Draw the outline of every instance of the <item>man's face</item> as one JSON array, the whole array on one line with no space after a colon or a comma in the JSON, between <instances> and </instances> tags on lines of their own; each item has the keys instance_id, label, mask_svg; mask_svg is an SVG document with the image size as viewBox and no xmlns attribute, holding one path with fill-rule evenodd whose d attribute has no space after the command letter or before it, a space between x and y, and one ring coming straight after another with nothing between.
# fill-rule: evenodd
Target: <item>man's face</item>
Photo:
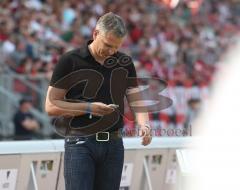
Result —
<instances>
[{"instance_id":1,"label":"man's face","mask_svg":"<svg viewBox=\"0 0 240 190\"><path fill-rule=\"evenodd\" d=\"M118 50L121 46L124 40L124 38L120 38L116 37L113 33L110 32L106 33L101 32L97 30L95 30L93 36L94 42L95 40L96 48L96 52L98 56L104 59L105 59L110 56L117 52Z\"/></svg>"},{"instance_id":2,"label":"man's face","mask_svg":"<svg viewBox=\"0 0 240 190\"><path fill-rule=\"evenodd\" d=\"M28 111L32 108L32 104L30 102L26 102L22 105L24 109L24 110Z\"/></svg>"}]
</instances>

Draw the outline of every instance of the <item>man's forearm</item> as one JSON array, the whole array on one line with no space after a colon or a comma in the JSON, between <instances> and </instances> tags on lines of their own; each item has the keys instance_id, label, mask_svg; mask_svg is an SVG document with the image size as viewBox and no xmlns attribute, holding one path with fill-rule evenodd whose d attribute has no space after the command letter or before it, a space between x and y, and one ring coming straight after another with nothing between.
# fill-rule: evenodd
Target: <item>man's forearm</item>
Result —
<instances>
[{"instance_id":1,"label":"man's forearm","mask_svg":"<svg viewBox=\"0 0 240 190\"><path fill-rule=\"evenodd\" d=\"M149 125L149 117L148 113L135 113L135 119L138 126L141 127L147 125Z\"/></svg>"},{"instance_id":2,"label":"man's forearm","mask_svg":"<svg viewBox=\"0 0 240 190\"><path fill-rule=\"evenodd\" d=\"M48 109L46 109L48 114L52 116L58 116L63 115L68 116L66 115L73 116L78 116L86 114L87 109L88 105L88 103L77 103L69 102L62 100L52 100L52 102L47 104Z\"/></svg>"},{"instance_id":3,"label":"man's forearm","mask_svg":"<svg viewBox=\"0 0 240 190\"><path fill-rule=\"evenodd\" d=\"M147 124L149 124L149 117L148 112L147 105L143 105L145 104L144 101L140 101L145 99L143 97L143 96L139 87L135 87L127 90L127 99L130 107L135 116L135 120L137 124L139 127L143 126ZM134 102L136 106L136 102L138 102L138 106L142 107L142 111L140 112L138 112L138 108L133 106L133 104ZM146 109L143 109L144 108Z\"/></svg>"}]
</instances>

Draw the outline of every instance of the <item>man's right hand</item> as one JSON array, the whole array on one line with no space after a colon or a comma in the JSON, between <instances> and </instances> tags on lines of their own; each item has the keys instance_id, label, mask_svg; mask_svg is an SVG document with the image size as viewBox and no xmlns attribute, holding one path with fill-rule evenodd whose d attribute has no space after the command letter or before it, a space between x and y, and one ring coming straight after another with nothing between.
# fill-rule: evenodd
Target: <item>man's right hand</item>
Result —
<instances>
[{"instance_id":1,"label":"man's right hand","mask_svg":"<svg viewBox=\"0 0 240 190\"><path fill-rule=\"evenodd\" d=\"M90 106L91 108L91 114L96 116L100 116L107 115L113 112L114 110L115 109L111 107L106 104L105 104L101 102L93 102L93 104L92 102Z\"/></svg>"}]
</instances>

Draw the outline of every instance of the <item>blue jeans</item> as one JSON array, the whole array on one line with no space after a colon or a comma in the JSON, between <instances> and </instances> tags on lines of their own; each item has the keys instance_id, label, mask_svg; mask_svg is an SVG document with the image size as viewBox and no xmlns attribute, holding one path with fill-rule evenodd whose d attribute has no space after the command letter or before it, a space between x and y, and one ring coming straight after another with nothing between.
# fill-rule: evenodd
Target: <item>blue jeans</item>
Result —
<instances>
[{"instance_id":1,"label":"blue jeans","mask_svg":"<svg viewBox=\"0 0 240 190\"><path fill-rule=\"evenodd\" d=\"M65 190L119 190L124 159L124 148L122 138L116 139L111 139L107 142L97 142L94 138L90 138L84 141L80 141L79 144L73 143L65 142L64 170L65 186Z\"/></svg>"}]
</instances>

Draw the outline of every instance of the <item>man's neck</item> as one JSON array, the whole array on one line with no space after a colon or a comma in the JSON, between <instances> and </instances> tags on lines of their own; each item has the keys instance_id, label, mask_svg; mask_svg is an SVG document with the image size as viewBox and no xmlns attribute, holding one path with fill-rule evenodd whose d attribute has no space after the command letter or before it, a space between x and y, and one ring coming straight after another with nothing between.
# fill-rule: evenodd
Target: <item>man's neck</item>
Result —
<instances>
[{"instance_id":1,"label":"man's neck","mask_svg":"<svg viewBox=\"0 0 240 190\"><path fill-rule=\"evenodd\" d=\"M94 58L95 60L101 64L105 63L104 62L104 59L103 58L98 56L95 50L94 45L94 40L88 47L91 54Z\"/></svg>"}]
</instances>

